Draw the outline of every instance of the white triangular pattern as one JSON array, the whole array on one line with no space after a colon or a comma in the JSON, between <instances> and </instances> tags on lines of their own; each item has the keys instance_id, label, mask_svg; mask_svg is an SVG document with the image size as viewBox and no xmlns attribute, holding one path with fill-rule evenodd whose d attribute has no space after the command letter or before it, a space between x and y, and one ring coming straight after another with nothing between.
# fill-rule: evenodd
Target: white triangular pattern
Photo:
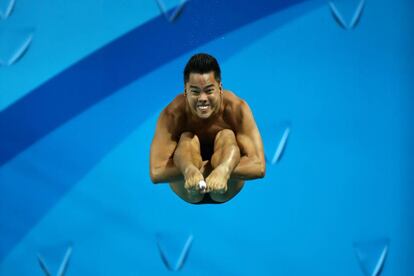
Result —
<instances>
[{"instance_id":1,"label":"white triangular pattern","mask_svg":"<svg viewBox=\"0 0 414 276\"><path fill-rule=\"evenodd\" d=\"M185 5L189 0L181 0L180 2L173 11L171 15L168 15L166 6L162 0L155 0L159 8L169 22L172 22L176 20L176 19L182 11Z\"/></svg>"},{"instance_id":2,"label":"white triangular pattern","mask_svg":"<svg viewBox=\"0 0 414 276\"><path fill-rule=\"evenodd\" d=\"M362 15L363 10L365 6L365 0L361 0L358 4L354 12L351 20L348 24L343 17L342 14L337 7L333 1L329 2L329 5L333 16L340 26L345 29L352 29L356 26L360 19Z\"/></svg>"}]
</instances>

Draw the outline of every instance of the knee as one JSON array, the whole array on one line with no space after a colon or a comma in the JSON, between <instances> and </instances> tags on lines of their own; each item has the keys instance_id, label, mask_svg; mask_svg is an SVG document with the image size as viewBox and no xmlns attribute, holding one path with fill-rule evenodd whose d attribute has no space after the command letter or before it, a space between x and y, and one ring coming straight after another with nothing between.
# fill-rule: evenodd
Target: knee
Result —
<instances>
[{"instance_id":1,"label":"knee","mask_svg":"<svg viewBox=\"0 0 414 276\"><path fill-rule=\"evenodd\" d=\"M239 150L235 134L232 130L228 129L224 129L217 133L217 134L215 138L214 147L215 151L219 151L220 149L229 148L234 148L238 150Z\"/></svg>"},{"instance_id":2,"label":"knee","mask_svg":"<svg viewBox=\"0 0 414 276\"><path fill-rule=\"evenodd\" d=\"M196 136L192 133L190 132L183 132L180 136L180 140L187 139L191 139L194 137L192 136Z\"/></svg>"},{"instance_id":3,"label":"knee","mask_svg":"<svg viewBox=\"0 0 414 276\"><path fill-rule=\"evenodd\" d=\"M180 136L179 143L187 142L191 142L190 143L198 148L200 147L200 145L199 138L194 134L190 132L183 132Z\"/></svg>"},{"instance_id":4,"label":"knee","mask_svg":"<svg viewBox=\"0 0 414 276\"><path fill-rule=\"evenodd\" d=\"M228 129L224 129L220 131L219 131L216 136L215 139L215 144L218 144L226 142L230 142L234 143L236 142L236 138L234 133L232 130Z\"/></svg>"}]
</instances>

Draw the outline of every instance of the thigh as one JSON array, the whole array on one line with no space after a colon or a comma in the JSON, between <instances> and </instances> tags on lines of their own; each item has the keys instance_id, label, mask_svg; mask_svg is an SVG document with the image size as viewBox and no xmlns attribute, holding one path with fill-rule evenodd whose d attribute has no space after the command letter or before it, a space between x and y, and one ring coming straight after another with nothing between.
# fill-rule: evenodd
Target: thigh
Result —
<instances>
[{"instance_id":1,"label":"thigh","mask_svg":"<svg viewBox=\"0 0 414 276\"><path fill-rule=\"evenodd\" d=\"M181 180L179 181L170 182L169 184L171 189L182 199L187 202L192 203L197 203L201 201L203 199L204 195L199 193L189 193L184 187L184 180Z\"/></svg>"}]
</instances>

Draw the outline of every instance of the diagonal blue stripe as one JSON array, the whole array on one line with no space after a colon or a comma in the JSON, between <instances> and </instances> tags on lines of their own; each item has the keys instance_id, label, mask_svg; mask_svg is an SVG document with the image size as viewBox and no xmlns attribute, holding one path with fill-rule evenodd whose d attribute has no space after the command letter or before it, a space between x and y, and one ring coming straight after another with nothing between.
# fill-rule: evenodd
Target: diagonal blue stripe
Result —
<instances>
[{"instance_id":1,"label":"diagonal blue stripe","mask_svg":"<svg viewBox=\"0 0 414 276\"><path fill-rule=\"evenodd\" d=\"M249 1L230 0L226 1L210 1L194 0L189 2L180 18L171 25L163 16L159 16L140 26L77 63L43 84L21 99L0 113L0 166L4 164L34 143L70 119L94 104L135 80L190 50L244 25L277 11L306 0L257 0L254 5ZM200 9L205 14L210 16L200 16ZM238 13L232 12L237 5ZM147 111L152 109L149 105Z\"/></svg>"},{"instance_id":2,"label":"diagonal blue stripe","mask_svg":"<svg viewBox=\"0 0 414 276\"><path fill-rule=\"evenodd\" d=\"M47 211L109 151L137 127L144 120L170 98L175 95L174 92L159 94L155 97L145 97L145 105L133 106L142 98L134 93L143 89L132 88L127 87L127 95L120 93L115 105L113 101L105 103L103 107L95 110L94 115L83 116L81 122L75 120L77 126L72 126L67 129L61 127L58 135L49 135L45 143L37 143L33 151L47 156L33 156L32 151L27 151L14 160L23 159L23 163L30 162L31 166L35 165L35 177L24 175L13 175L22 173L18 171L13 172L14 161L7 164L0 171L0 176L7 185L0 185L0 194L4 195L0 201L0 218L7 221L7 227L0 231L2 235L6 237L0 245L0 261L5 257L7 253ZM285 22L295 18L315 6L312 1L308 1L309 5L300 5L303 9L296 8L289 13L278 13L277 16L248 28L243 28L243 31L232 35L233 39L218 40L207 49L211 50L217 48L221 61L239 49L247 45L263 35L273 30ZM71 138L71 147L64 152L50 153L50 148L64 148L61 143L67 143L65 137L77 137L76 144ZM42 108L49 108L52 118L59 107L49 107L48 103L44 103ZM177 65L172 65L167 71L173 71L165 75L173 77ZM77 104L69 98L58 100L64 104L66 100L71 104ZM59 172L62 161L66 164L64 171ZM130 70L136 67L132 67L121 73L131 74ZM164 85L160 85L153 91L159 91ZM39 126L28 124L33 130ZM53 154L65 156L61 158L53 157ZM98 86L85 83L89 88ZM89 125L94 125L94 128L84 128ZM94 91L84 90L84 92L98 93ZM56 173L47 173L47 171L59 171ZM149 58L140 56L144 61ZM277 6L281 9L289 6ZM175 83L171 79L168 83ZM14 199L19 198L19 203ZM146 33L152 33L148 29ZM148 85L155 86L147 83L144 87ZM96 107L101 107L101 103ZM51 142L50 137L54 137ZM24 206L20 202L25 202ZM114 92L125 90L121 89Z\"/></svg>"}]
</instances>

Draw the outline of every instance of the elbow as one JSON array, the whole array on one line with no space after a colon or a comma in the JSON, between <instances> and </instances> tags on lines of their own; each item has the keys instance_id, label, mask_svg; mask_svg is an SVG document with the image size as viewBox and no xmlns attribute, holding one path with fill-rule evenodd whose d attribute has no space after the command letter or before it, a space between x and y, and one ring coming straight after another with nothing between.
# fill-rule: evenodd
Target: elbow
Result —
<instances>
[{"instance_id":1,"label":"elbow","mask_svg":"<svg viewBox=\"0 0 414 276\"><path fill-rule=\"evenodd\" d=\"M258 173L258 178L264 178L265 176L265 172L266 171L262 170Z\"/></svg>"},{"instance_id":2,"label":"elbow","mask_svg":"<svg viewBox=\"0 0 414 276\"><path fill-rule=\"evenodd\" d=\"M265 163L261 163L259 167L258 174L258 178L264 178L265 176L266 167L265 169Z\"/></svg>"},{"instance_id":3,"label":"elbow","mask_svg":"<svg viewBox=\"0 0 414 276\"><path fill-rule=\"evenodd\" d=\"M161 180L159 174L156 169L151 168L150 171L150 177L153 184L157 184L161 182Z\"/></svg>"},{"instance_id":4,"label":"elbow","mask_svg":"<svg viewBox=\"0 0 414 276\"><path fill-rule=\"evenodd\" d=\"M158 182L158 180L156 176L152 173L150 173L150 177L151 181L153 184L157 184Z\"/></svg>"},{"instance_id":5,"label":"elbow","mask_svg":"<svg viewBox=\"0 0 414 276\"><path fill-rule=\"evenodd\" d=\"M261 171L258 177L259 178L264 178L265 176L265 172L263 171L262 173Z\"/></svg>"}]
</instances>

